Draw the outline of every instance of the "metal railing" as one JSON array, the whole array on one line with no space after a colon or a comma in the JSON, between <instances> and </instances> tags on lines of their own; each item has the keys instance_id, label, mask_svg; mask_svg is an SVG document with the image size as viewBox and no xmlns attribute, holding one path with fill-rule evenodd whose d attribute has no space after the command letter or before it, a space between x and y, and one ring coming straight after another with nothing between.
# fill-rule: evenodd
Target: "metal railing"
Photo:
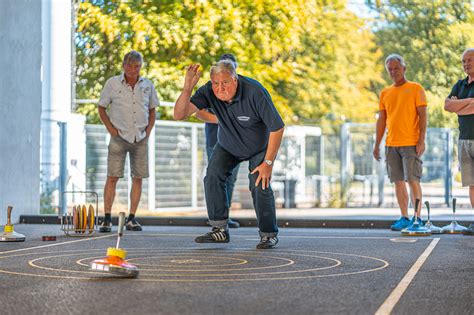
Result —
<instances>
[{"instance_id":1,"label":"metal railing","mask_svg":"<svg viewBox=\"0 0 474 315\"><path fill-rule=\"evenodd\" d=\"M395 207L396 203L393 187L386 176L385 163L375 161L372 156L375 128L373 124L345 124L339 134L322 134L320 128L304 126L287 126L274 169L272 183L278 207L380 207L384 206ZM197 209L206 207L202 180L205 174L207 162L203 124L171 121L158 121L149 141L150 177L144 181L140 208L151 212L169 209ZM423 194L434 205L447 205L452 196L456 196L461 207L469 204L467 189L461 187L458 178L456 151L456 133L449 129L429 128L427 134L427 150L423 157L424 167L422 182ZM96 191L102 201L107 169L107 150L109 135L103 125L85 125L85 171L74 174L68 170L72 163L63 159L68 155L61 153L62 166L42 164L42 174L62 174L66 172L69 184L76 182L74 176L85 177L85 190ZM240 168L233 198L233 208L253 208L248 186L248 163L244 162ZM127 210L129 204L129 195L131 184L128 167L126 162L125 178L118 182L114 208ZM60 196L61 185L42 180L42 196L46 187L53 196ZM55 123L58 134L66 132L66 126L60 127ZM68 145L68 150L83 146L73 143ZM61 141L63 147L59 152L65 152L67 144ZM74 130L69 130L69 139L74 138ZM53 197L51 203L59 204Z\"/></svg>"}]
</instances>

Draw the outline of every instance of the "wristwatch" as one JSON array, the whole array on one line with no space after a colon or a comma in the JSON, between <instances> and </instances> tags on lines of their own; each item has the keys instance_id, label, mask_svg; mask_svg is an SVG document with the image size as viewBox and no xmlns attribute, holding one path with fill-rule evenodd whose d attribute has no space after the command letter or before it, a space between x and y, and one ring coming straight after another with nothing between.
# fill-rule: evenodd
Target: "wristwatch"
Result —
<instances>
[{"instance_id":1,"label":"wristwatch","mask_svg":"<svg viewBox=\"0 0 474 315\"><path fill-rule=\"evenodd\" d=\"M271 160L264 160L264 161L268 166L272 166L273 165L273 161Z\"/></svg>"}]
</instances>

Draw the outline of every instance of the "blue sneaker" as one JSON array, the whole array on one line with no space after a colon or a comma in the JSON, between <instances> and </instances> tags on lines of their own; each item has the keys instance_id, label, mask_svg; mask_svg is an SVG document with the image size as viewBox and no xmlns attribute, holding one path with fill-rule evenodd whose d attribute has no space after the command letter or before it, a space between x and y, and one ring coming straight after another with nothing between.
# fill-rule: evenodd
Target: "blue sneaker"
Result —
<instances>
[{"instance_id":1,"label":"blue sneaker","mask_svg":"<svg viewBox=\"0 0 474 315\"><path fill-rule=\"evenodd\" d=\"M404 229L409 226L410 222L410 221L407 217L401 216L399 220L395 221L391 226L391 230L396 231L400 231Z\"/></svg>"},{"instance_id":2,"label":"blue sneaker","mask_svg":"<svg viewBox=\"0 0 474 315\"><path fill-rule=\"evenodd\" d=\"M419 217L417 217L417 221L420 227L423 227L424 226L426 222L424 221ZM414 223L415 219L414 215L409 222L408 228L409 227L411 227Z\"/></svg>"}]
</instances>

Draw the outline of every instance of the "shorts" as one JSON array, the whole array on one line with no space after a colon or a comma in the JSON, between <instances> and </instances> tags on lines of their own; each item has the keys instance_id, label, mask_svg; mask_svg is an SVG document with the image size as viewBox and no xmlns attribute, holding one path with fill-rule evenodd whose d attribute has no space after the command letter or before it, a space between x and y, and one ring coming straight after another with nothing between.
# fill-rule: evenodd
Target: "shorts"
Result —
<instances>
[{"instance_id":1,"label":"shorts","mask_svg":"<svg viewBox=\"0 0 474 315\"><path fill-rule=\"evenodd\" d=\"M415 181L419 182L421 179L423 167L422 166L423 162L416 154L416 146L410 146L394 147L386 146L386 160L387 172L391 182L402 181Z\"/></svg>"},{"instance_id":2,"label":"shorts","mask_svg":"<svg viewBox=\"0 0 474 315\"><path fill-rule=\"evenodd\" d=\"M458 154L461 173L462 183L462 187L470 186L474 186L474 140L470 139L460 139L458 145Z\"/></svg>"},{"instance_id":3,"label":"shorts","mask_svg":"<svg viewBox=\"0 0 474 315\"><path fill-rule=\"evenodd\" d=\"M108 165L107 176L112 177L124 177L124 169L127 153L129 153L131 176L133 178L145 178L149 177L148 160L148 137L139 142L133 143L128 142L119 136L110 139L108 150L108 156L107 161Z\"/></svg>"}]
</instances>

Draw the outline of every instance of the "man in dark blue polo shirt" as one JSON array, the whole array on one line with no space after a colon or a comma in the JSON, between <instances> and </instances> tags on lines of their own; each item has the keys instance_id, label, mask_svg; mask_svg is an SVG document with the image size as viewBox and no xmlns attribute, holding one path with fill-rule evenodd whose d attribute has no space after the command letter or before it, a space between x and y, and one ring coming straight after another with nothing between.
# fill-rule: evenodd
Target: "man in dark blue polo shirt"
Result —
<instances>
[{"instance_id":1,"label":"man in dark blue polo shirt","mask_svg":"<svg viewBox=\"0 0 474 315\"><path fill-rule=\"evenodd\" d=\"M469 186L469 193L471 205L474 208L474 47L464 51L462 58L463 69L467 76L466 78L458 81L455 85L445 101L445 110L454 113L458 115L459 128L460 132L459 136L458 151L461 174L463 187ZM471 224L469 228L468 233L474 234L474 224Z\"/></svg>"},{"instance_id":2,"label":"man in dark blue polo shirt","mask_svg":"<svg viewBox=\"0 0 474 315\"><path fill-rule=\"evenodd\" d=\"M204 182L209 221L212 226L212 231L196 238L197 243L227 243L230 239L227 224L229 209L225 183L234 168L243 161L249 160L249 185L256 213L261 240L257 245L257 249L264 249L273 248L278 242L278 231L276 216L274 195L270 183L274 161L281 143L284 130L284 124L272 101L270 95L260 83L252 79L237 74L233 62L226 60L221 60L211 67L210 75L212 79L199 89L191 96L193 89L199 80L201 75L198 64L191 65L187 68L184 86L181 94L176 102L174 110L174 118L180 120L185 119L197 111L210 108L216 115L219 123L218 140L207 168L207 172Z\"/></svg>"}]
</instances>

